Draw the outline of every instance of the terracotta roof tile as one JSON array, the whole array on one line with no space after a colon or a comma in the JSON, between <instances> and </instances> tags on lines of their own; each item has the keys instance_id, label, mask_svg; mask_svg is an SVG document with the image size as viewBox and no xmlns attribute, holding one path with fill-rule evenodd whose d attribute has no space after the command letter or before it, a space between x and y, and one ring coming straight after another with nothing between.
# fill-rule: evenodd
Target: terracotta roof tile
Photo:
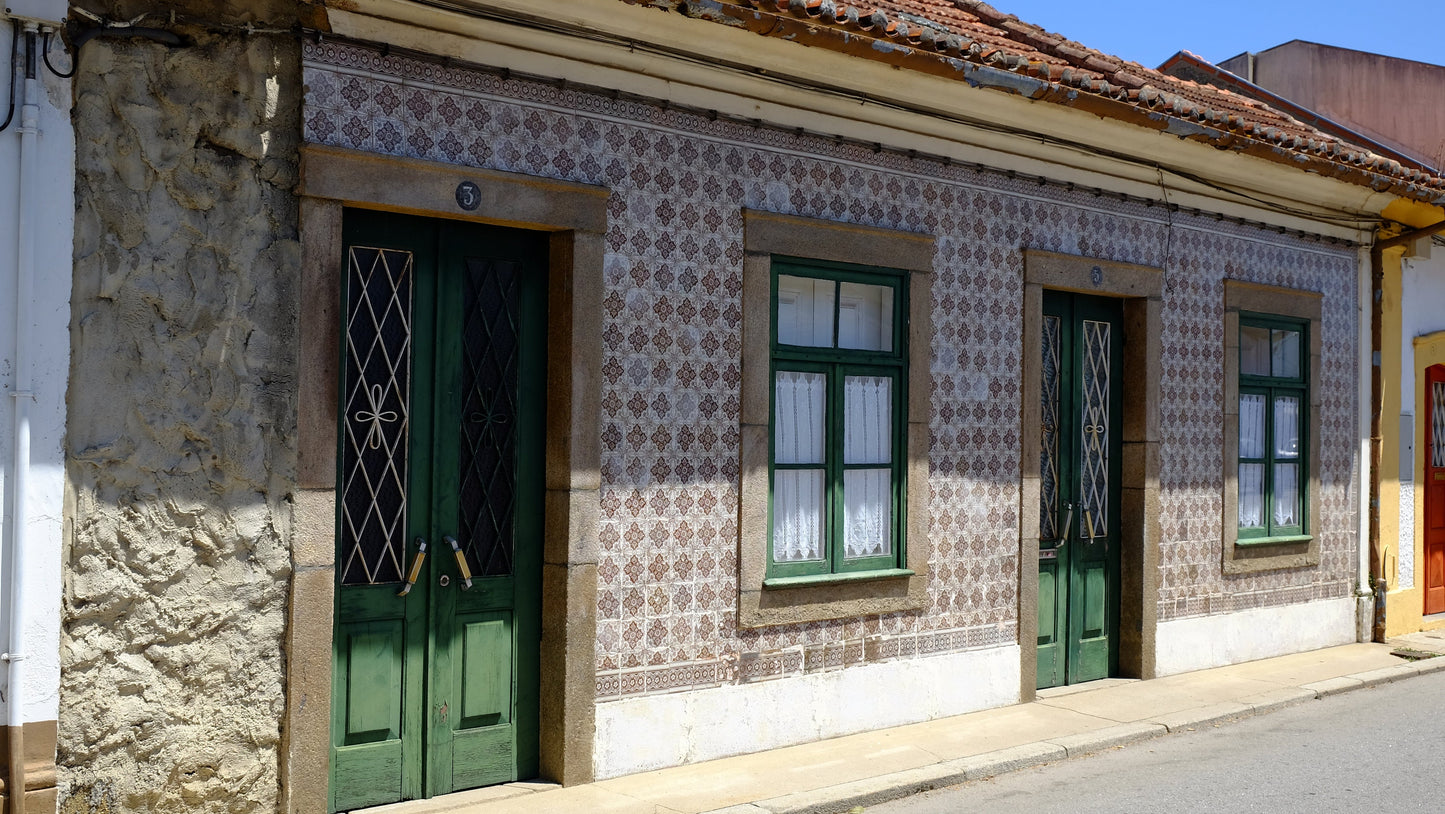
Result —
<instances>
[{"instance_id":1,"label":"terracotta roof tile","mask_svg":"<svg viewBox=\"0 0 1445 814\"><path fill-rule=\"evenodd\" d=\"M854 3L843 0L710 0L705 4L684 0L622 0L629 3L667 7L695 16L746 27L759 33L948 76L1045 101L1081 108L1096 114L1170 132L1385 191L1435 203L1445 202L1445 178L1403 164L1314 128L1276 108L1222 88L1177 78L1090 48L1026 22L978 0L882 0ZM960 61L988 70L1027 77L1026 84L957 69ZM859 38L885 43L892 47L862 46ZM1092 103L1068 89L1076 89L1098 99ZM1169 118L1186 126L1174 127Z\"/></svg>"}]
</instances>

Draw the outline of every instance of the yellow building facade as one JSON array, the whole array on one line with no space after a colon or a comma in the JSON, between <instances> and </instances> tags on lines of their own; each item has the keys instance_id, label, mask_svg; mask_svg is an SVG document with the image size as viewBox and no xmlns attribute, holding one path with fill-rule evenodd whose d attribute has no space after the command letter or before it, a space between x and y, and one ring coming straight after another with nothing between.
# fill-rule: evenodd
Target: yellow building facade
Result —
<instances>
[{"instance_id":1,"label":"yellow building facade","mask_svg":"<svg viewBox=\"0 0 1445 814\"><path fill-rule=\"evenodd\" d=\"M1445 591L1445 569L1438 563L1432 570L1427 542L1445 537L1445 475L1435 467L1445 459L1445 397L1445 383L1436 383L1445 372L1445 242L1438 234L1427 234L1382 252L1381 335L1379 362L1381 369L1381 451L1379 471L1379 543L1375 573L1383 576L1387 584L1385 634L1390 636L1445 627L1445 613L1437 600L1427 609L1427 589L1434 587L1437 596ZM1385 211L1386 218L1424 232L1445 219L1445 211L1438 207L1400 202Z\"/></svg>"}]
</instances>

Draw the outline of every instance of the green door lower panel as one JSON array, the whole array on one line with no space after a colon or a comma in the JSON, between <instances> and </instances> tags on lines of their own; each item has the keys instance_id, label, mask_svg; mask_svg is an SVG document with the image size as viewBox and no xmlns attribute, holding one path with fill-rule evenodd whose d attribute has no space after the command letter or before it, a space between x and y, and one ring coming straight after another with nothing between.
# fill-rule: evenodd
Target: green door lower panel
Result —
<instances>
[{"instance_id":1,"label":"green door lower panel","mask_svg":"<svg viewBox=\"0 0 1445 814\"><path fill-rule=\"evenodd\" d=\"M458 620L462 651L455 682L460 694L453 730L453 784L456 789L469 788L509 780L515 766L515 740L510 722L514 695L513 665L510 656L513 637L511 612L501 611L471 615Z\"/></svg>"},{"instance_id":2,"label":"green door lower panel","mask_svg":"<svg viewBox=\"0 0 1445 814\"><path fill-rule=\"evenodd\" d=\"M404 669L402 620L347 623L337 631L340 655L336 672L344 679L339 686L341 696L333 700L340 719L341 742L336 748L335 771L336 805L341 810L375 805L400 799L402 774L401 701L394 689L401 685Z\"/></svg>"}]
</instances>

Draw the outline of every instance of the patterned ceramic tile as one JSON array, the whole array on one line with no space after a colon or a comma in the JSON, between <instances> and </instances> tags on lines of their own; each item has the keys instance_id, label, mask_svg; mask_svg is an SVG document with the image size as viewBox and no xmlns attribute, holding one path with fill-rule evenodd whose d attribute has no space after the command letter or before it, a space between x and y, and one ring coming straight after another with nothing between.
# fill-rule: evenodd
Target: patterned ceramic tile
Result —
<instances>
[{"instance_id":1,"label":"patterned ceramic tile","mask_svg":"<svg viewBox=\"0 0 1445 814\"><path fill-rule=\"evenodd\" d=\"M1355 569L1354 426L1355 293L1353 252L1316 242L1013 179L1007 176L720 120L637 102L330 44L306 44L305 136L311 142L604 185L611 189L603 304L601 555L598 567L597 689L599 700L846 668L851 665L1008 644L1017 639L1022 252L1026 247L1165 268L1163 331L1161 518L1160 620L1348 595ZM930 578L925 611L752 630L735 628L743 207L936 234L930 432ZM1324 293L1323 371L1320 567L1234 577L1221 573L1223 279L1248 280Z\"/></svg>"}]
</instances>

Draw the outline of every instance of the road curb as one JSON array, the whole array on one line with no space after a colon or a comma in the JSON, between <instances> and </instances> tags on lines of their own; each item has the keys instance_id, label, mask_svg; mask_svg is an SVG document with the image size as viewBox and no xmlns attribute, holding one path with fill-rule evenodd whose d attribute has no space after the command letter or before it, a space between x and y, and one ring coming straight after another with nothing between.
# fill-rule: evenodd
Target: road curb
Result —
<instances>
[{"instance_id":1,"label":"road curb","mask_svg":"<svg viewBox=\"0 0 1445 814\"><path fill-rule=\"evenodd\" d=\"M769 814L837 814L858 806L871 806L923 792L990 777L1049 762L1065 759L1069 753L1062 747L1044 741L1010 748L803 792L794 793L756 802L757 810ZM736 811L725 809L707 814L754 814L752 809L738 806Z\"/></svg>"},{"instance_id":2,"label":"road curb","mask_svg":"<svg viewBox=\"0 0 1445 814\"><path fill-rule=\"evenodd\" d=\"M1147 721L1122 724L1079 734L1048 739L1044 742L1063 747L1070 758L1150 739L1167 734L1169 729L1157 723Z\"/></svg>"},{"instance_id":3,"label":"road curb","mask_svg":"<svg viewBox=\"0 0 1445 814\"><path fill-rule=\"evenodd\" d=\"M980 780L1019 770L1160 737L1175 732L1269 712L1310 700L1445 670L1445 657L1436 657L1269 692L1238 702L1227 702L1187 710L1134 723L1124 723L1089 732L1065 736L846 783L710 811L704 814L843 814L856 807L866 807L965 782Z\"/></svg>"}]
</instances>

